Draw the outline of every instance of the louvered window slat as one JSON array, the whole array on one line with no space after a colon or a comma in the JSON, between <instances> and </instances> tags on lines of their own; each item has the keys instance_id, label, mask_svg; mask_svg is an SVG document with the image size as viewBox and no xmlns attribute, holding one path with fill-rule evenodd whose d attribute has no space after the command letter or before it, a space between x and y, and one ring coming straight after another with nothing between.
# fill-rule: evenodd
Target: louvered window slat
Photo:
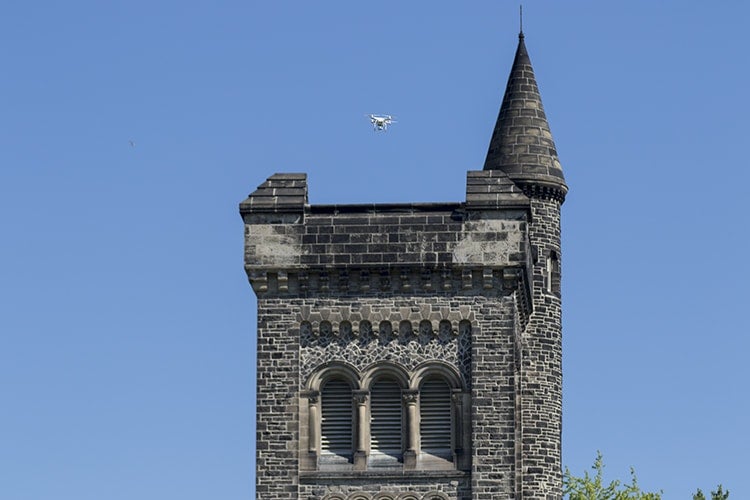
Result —
<instances>
[{"instance_id":1,"label":"louvered window slat","mask_svg":"<svg viewBox=\"0 0 750 500\"><path fill-rule=\"evenodd\" d=\"M402 415L401 388L395 380L383 379L378 381L371 388L371 450L374 454L378 452L394 456L402 453Z\"/></svg>"},{"instance_id":2,"label":"louvered window slat","mask_svg":"<svg viewBox=\"0 0 750 500\"><path fill-rule=\"evenodd\" d=\"M353 406L351 386L345 381L337 379L331 379L325 385L321 393L321 453L343 456L350 456L352 451L352 438Z\"/></svg>"},{"instance_id":3,"label":"louvered window slat","mask_svg":"<svg viewBox=\"0 0 750 500\"><path fill-rule=\"evenodd\" d=\"M430 379L423 384L420 393L420 424L421 448L423 452L442 456L451 454L451 390L447 383L440 379Z\"/></svg>"}]
</instances>

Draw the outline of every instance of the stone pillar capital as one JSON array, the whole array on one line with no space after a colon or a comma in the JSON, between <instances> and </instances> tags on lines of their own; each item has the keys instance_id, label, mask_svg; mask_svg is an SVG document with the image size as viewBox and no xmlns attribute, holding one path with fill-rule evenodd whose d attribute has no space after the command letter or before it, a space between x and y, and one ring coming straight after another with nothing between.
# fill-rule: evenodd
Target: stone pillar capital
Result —
<instances>
[{"instance_id":1,"label":"stone pillar capital","mask_svg":"<svg viewBox=\"0 0 750 500\"><path fill-rule=\"evenodd\" d=\"M353 396L353 400L356 404L361 405L366 405L369 394L369 391L365 390L356 390L352 392Z\"/></svg>"},{"instance_id":2,"label":"stone pillar capital","mask_svg":"<svg viewBox=\"0 0 750 500\"><path fill-rule=\"evenodd\" d=\"M300 396L307 399L309 404L313 405L318 403L320 398L320 392L316 390L310 390L306 391L302 391Z\"/></svg>"},{"instance_id":3,"label":"stone pillar capital","mask_svg":"<svg viewBox=\"0 0 750 500\"><path fill-rule=\"evenodd\" d=\"M414 389L407 389L402 391L402 397L404 402L408 405L416 404L419 400L419 391Z\"/></svg>"}]
</instances>

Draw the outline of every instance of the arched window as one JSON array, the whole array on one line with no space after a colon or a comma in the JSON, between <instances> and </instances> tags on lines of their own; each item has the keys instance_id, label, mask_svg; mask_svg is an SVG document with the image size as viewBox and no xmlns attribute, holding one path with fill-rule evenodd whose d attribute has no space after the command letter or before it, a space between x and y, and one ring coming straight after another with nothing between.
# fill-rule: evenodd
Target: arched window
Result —
<instances>
[{"instance_id":1,"label":"arched window","mask_svg":"<svg viewBox=\"0 0 750 500\"><path fill-rule=\"evenodd\" d=\"M339 378L332 378L324 383L321 393L321 461L331 463L351 460L353 447L353 399L352 388L348 382Z\"/></svg>"},{"instance_id":2,"label":"arched window","mask_svg":"<svg viewBox=\"0 0 750 500\"><path fill-rule=\"evenodd\" d=\"M398 382L392 378L379 378L372 386L370 394L371 405L370 410L371 421L370 428L370 466L385 466L401 460L403 448L402 441L402 407L401 388Z\"/></svg>"},{"instance_id":3,"label":"arched window","mask_svg":"<svg viewBox=\"0 0 750 500\"><path fill-rule=\"evenodd\" d=\"M368 493L362 492L357 492L350 494L347 498L347 500L371 500L372 496Z\"/></svg>"},{"instance_id":4,"label":"arched window","mask_svg":"<svg viewBox=\"0 0 750 500\"><path fill-rule=\"evenodd\" d=\"M304 396L307 400L307 417L301 420L300 448L309 452L301 455L303 470L338 471L386 468L435 470L466 469L470 466L465 450L470 449L468 418L470 399L457 368L445 362L431 361L420 364L412 373L394 362L377 362L361 372L343 363L328 363L308 379ZM470 327L469 321L460 321L459 330Z\"/></svg>"},{"instance_id":5,"label":"arched window","mask_svg":"<svg viewBox=\"0 0 750 500\"><path fill-rule=\"evenodd\" d=\"M422 500L449 500L449 498L445 493L434 491L435 492L430 492L424 495Z\"/></svg>"},{"instance_id":6,"label":"arched window","mask_svg":"<svg viewBox=\"0 0 750 500\"><path fill-rule=\"evenodd\" d=\"M451 437L452 431L451 402L451 389L448 383L442 378L434 377L424 381L420 390L420 449L424 458L437 457L448 460L452 459Z\"/></svg>"}]
</instances>

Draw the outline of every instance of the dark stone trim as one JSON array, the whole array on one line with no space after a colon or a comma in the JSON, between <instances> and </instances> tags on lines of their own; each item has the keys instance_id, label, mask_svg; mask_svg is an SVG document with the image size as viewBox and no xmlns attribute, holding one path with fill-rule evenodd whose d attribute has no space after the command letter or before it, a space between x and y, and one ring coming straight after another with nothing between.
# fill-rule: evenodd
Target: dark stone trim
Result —
<instances>
[{"instance_id":1,"label":"dark stone trim","mask_svg":"<svg viewBox=\"0 0 750 500\"><path fill-rule=\"evenodd\" d=\"M521 285L526 288L526 273L522 267L501 267L438 265L431 267L398 264L390 265L379 264L370 266L317 267L291 268L284 270L254 268L248 272L249 280L259 298L284 296L297 297L307 296L311 294L365 294L369 291L377 292L425 294L432 295L439 292L456 294L491 293L499 291L504 295L511 293Z\"/></svg>"},{"instance_id":2,"label":"dark stone trim","mask_svg":"<svg viewBox=\"0 0 750 500\"><path fill-rule=\"evenodd\" d=\"M524 194L530 198L547 199L551 199L563 203L568 189L558 185L548 185L533 183L523 183L519 182L520 187L523 189Z\"/></svg>"},{"instance_id":3,"label":"dark stone trim","mask_svg":"<svg viewBox=\"0 0 750 500\"><path fill-rule=\"evenodd\" d=\"M438 212L453 211L462 208L464 204L460 202L426 202L422 203L381 203L359 204L348 204L344 205L332 204L308 205L306 209L308 213L315 214L365 213L403 213L426 212Z\"/></svg>"},{"instance_id":4,"label":"dark stone trim","mask_svg":"<svg viewBox=\"0 0 750 500\"><path fill-rule=\"evenodd\" d=\"M471 473L466 471L445 469L447 470L406 470L400 468L386 471L367 470L361 471L300 471L300 484L307 484L325 483L340 484L336 481L349 481L360 479L365 481L380 480L390 480L397 481L401 480L410 481L443 479L448 480L458 480L471 477Z\"/></svg>"}]
</instances>

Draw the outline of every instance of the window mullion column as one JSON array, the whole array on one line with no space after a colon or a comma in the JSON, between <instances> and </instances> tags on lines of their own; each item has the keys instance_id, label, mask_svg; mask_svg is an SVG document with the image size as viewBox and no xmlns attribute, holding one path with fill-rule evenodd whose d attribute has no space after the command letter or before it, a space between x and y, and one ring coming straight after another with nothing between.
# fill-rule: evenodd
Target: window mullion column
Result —
<instances>
[{"instance_id":1,"label":"window mullion column","mask_svg":"<svg viewBox=\"0 0 750 500\"><path fill-rule=\"evenodd\" d=\"M318 413L319 391L310 391L308 395L308 449L311 454L316 454L318 449L320 424Z\"/></svg>"},{"instance_id":2,"label":"window mullion column","mask_svg":"<svg viewBox=\"0 0 750 500\"><path fill-rule=\"evenodd\" d=\"M369 440L369 428L367 416L367 408L369 391L363 390L359 390L353 392L353 398L356 405L356 417L357 421L356 430L356 450L354 454L354 470L365 470L367 467L367 449L366 444Z\"/></svg>"},{"instance_id":3,"label":"window mullion column","mask_svg":"<svg viewBox=\"0 0 750 500\"><path fill-rule=\"evenodd\" d=\"M408 469L412 469L416 468L416 459L419 446L419 423L418 414L419 390L404 390L402 393L404 401L407 407L407 439L408 447L404 454L404 468Z\"/></svg>"}]
</instances>

